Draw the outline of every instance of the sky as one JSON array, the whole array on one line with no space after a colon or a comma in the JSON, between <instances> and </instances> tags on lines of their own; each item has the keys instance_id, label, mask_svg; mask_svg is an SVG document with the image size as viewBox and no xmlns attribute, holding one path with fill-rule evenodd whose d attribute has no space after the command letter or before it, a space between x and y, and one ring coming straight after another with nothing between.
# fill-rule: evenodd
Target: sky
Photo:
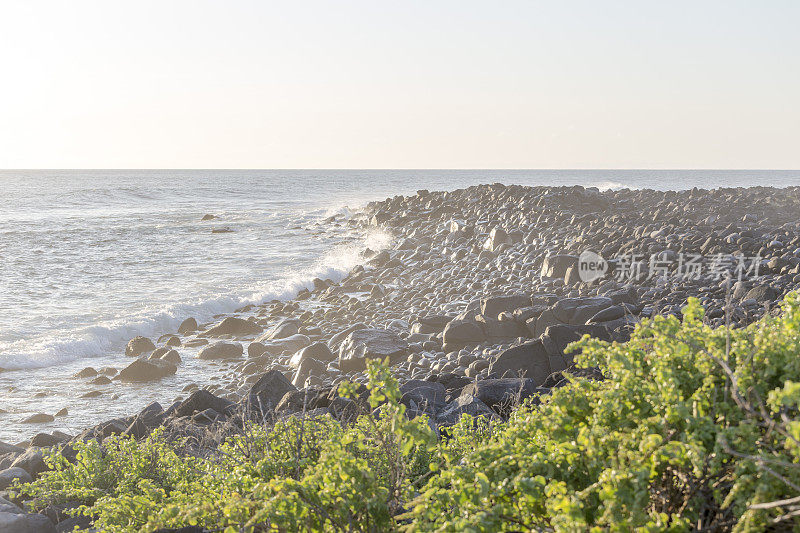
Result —
<instances>
[{"instance_id":1,"label":"sky","mask_svg":"<svg viewBox=\"0 0 800 533\"><path fill-rule=\"evenodd\" d=\"M800 169L800 2L792 0L596 1L390 1L145 0L0 0L0 168L703 168Z\"/></svg>"}]
</instances>

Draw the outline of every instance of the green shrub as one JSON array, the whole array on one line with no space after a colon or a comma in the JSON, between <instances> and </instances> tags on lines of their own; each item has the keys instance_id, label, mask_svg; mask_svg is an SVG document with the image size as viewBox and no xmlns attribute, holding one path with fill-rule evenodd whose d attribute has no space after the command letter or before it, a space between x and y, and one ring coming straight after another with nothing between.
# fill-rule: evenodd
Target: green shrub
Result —
<instances>
[{"instance_id":1,"label":"green shrub","mask_svg":"<svg viewBox=\"0 0 800 533\"><path fill-rule=\"evenodd\" d=\"M309 419L292 417L269 429L253 425L224 443L211 458L184 456L158 432L140 442L118 437L78 445L78 461L72 465L56 454L48 459L53 469L23 488L37 508L51 503L80 502L77 512L93 517L102 531L144 531L195 524L224 531L456 531L717 530L762 531L773 523L795 526L791 514L800 510L800 436L800 301L794 293L786 298L783 315L737 330L707 326L698 300L690 299L681 319L660 316L643 322L624 345L585 338L572 346L583 350L576 360L583 366L600 368L607 380L572 379L536 405L525 403L502 425L465 417L440 440L425 417L407 420L397 384L384 364L369 364L371 410L346 427L328 417Z\"/></svg>"}]
</instances>

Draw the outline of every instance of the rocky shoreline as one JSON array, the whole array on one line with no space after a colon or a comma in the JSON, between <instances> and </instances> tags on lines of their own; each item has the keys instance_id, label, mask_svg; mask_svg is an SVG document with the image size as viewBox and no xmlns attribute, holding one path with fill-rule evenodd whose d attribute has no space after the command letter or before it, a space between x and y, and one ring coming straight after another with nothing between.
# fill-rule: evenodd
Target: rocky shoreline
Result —
<instances>
[{"instance_id":1,"label":"rocky shoreline","mask_svg":"<svg viewBox=\"0 0 800 533\"><path fill-rule=\"evenodd\" d=\"M288 415L331 416L344 422L366 409L364 402L338 396L340 381L365 382L365 360L388 358L401 387L409 416L425 413L439 432L456 422L463 413L501 419L524 397L545 395L563 382L563 371L603 380L595 369L574 369L572 353L564 353L566 345L584 335L623 342L638 320L659 315L678 315L688 296L701 299L709 324L741 327L777 310L776 302L800 285L800 187L671 191L635 190L602 191L580 187L528 187L493 184L446 192L418 191L417 195L372 202L352 218L333 217L327 222L349 224L356 228L382 227L394 234L394 246L379 252L364 250L364 262L338 284L321 278L291 301L249 306L207 325L188 318L176 332L156 339L132 338L119 368L86 368L73 378L100 384L153 381L180 372L186 349L198 350L196 356L219 369L218 381L186 387L169 407L154 403L138 413L100 423L73 437L59 432L37 434L25 443L0 444L0 513L12 513L19 520L42 521L43 515L24 515L7 489L14 479L29 480L45 470L41 449L58 445L66 458L74 457L70 442L122 434L142 438L160 426L170 436L192 438L192 453L201 454L241 426L244 419L269 422ZM62 529L87 525L53 510L40 527Z\"/></svg>"}]
</instances>

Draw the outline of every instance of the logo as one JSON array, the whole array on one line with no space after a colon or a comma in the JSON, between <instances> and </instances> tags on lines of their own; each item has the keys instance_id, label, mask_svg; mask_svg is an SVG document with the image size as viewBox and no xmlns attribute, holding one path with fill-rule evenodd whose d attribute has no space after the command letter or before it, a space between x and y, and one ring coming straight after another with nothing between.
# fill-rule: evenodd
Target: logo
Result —
<instances>
[{"instance_id":1,"label":"logo","mask_svg":"<svg viewBox=\"0 0 800 533\"><path fill-rule=\"evenodd\" d=\"M588 283L603 276L608 270L608 262L600 255L590 250L586 250L580 254L578 262L578 273L581 280Z\"/></svg>"}]
</instances>

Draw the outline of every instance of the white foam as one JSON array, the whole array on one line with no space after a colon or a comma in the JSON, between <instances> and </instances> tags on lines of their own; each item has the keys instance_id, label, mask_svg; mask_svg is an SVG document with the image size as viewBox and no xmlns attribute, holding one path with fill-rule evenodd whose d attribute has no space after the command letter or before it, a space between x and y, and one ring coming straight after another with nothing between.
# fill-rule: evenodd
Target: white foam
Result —
<instances>
[{"instance_id":1,"label":"white foam","mask_svg":"<svg viewBox=\"0 0 800 533\"><path fill-rule=\"evenodd\" d=\"M639 187L619 182L613 181L605 181L601 182L591 183L588 187L597 187L600 191L615 190L627 189L634 190L638 190Z\"/></svg>"},{"instance_id":2,"label":"white foam","mask_svg":"<svg viewBox=\"0 0 800 533\"><path fill-rule=\"evenodd\" d=\"M294 298L303 288L312 289L314 278L328 279L338 282L363 260L361 253L365 247L377 251L387 247L392 242L392 235L380 229L371 229L356 243L336 245L319 259L314 266L304 271L268 282L263 285L241 289L234 293L198 301L173 304L161 309L85 327L72 332L51 333L47 336L4 343L0 342L0 369L13 370L47 367L79 359L111 355L122 351L131 338L140 335L155 339L162 334L174 332L184 319L194 316L200 323L212 320L214 316L229 313L249 304L259 304L273 300L288 300Z\"/></svg>"}]
</instances>

